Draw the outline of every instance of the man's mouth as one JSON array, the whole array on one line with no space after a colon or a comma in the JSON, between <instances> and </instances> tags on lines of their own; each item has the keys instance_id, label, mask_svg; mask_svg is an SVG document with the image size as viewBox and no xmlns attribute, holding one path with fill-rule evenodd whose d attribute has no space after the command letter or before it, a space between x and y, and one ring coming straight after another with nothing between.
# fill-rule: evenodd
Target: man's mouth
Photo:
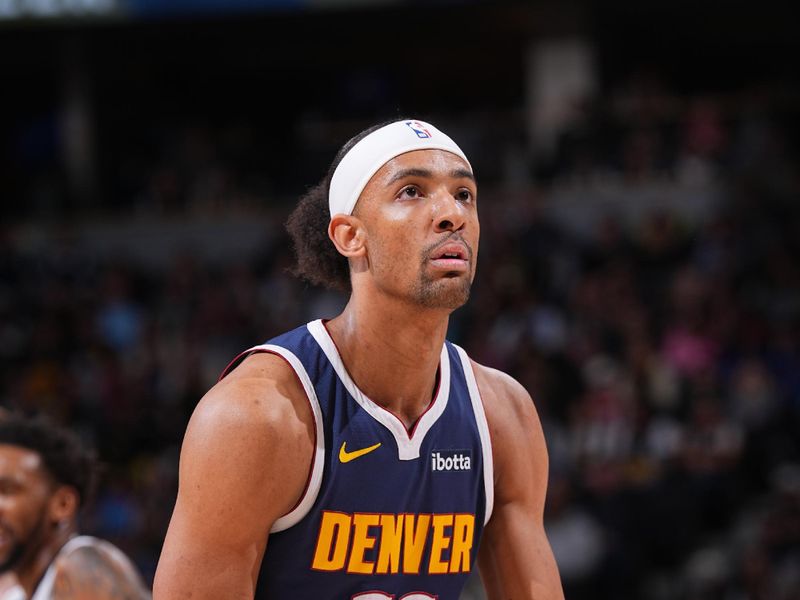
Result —
<instances>
[{"instance_id":1,"label":"man's mouth","mask_svg":"<svg viewBox=\"0 0 800 600\"><path fill-rule=\"evenodd\" d=\"M430 262L435 268L450 271L466 271L468 268L469 256L469 252L467 248L463 243L450 241L444 244L434 250L430 256Z\"/></svg>"}]
</instances>

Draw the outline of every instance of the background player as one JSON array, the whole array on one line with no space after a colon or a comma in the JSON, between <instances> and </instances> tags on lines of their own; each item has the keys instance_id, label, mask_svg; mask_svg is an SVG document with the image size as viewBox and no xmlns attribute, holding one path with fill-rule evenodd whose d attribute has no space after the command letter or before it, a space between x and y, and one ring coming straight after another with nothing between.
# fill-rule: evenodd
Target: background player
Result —
<instances>
[{"instance_id":1,"label":"background player","mask_svg":"<svg viewBox=\"0 0 800 600\"><path fill-rule=\"evenodd\" d=\"M467 506L452 512L476 515L475 538L468 540L471 564L480 540L479 567L490 598L553 599L564 597L542 522L547 473L546 447L536 412L527 392L509 376L473 363L444 341L450 313L466 302L475 271L479 234L475 181L469 162L452 140L428 124L407 120L368 130L344 145L325 180L303 200L288 223L298 251L298 273L315 282L352 290L344 312L327 323L317 321L251 351L202 399L189 424L182 452L178 498L156 575L155 598L248 598L257 593L259 565L268 576L263 598L278 598L303 582L312 582L297 596L328 598L457 598L464 577L455 578L451 587L444 575L391 574L403 569L384 567L389 576L377 577L388 534L382 523L406 514L403 562L414 545L408 538L408 515L437 511L439 506ZM426 469L429 452L461 432L447 430L456 409L475 413L462 423L488 430L463 439L471 445L457 456L460 467L467 455L484 469L474 469L472 492L459 489L455 478L436 480ZM364 508L380 514L381 534L355 523L349 547L349 507L366 497L376 499ZM456 525L450 531L428 539L423 564L436 565L437 542L455 552ZM369 477L346 480L342 463L358 459ZM442 408L440 388L452 373L452 396L466 399L460 407L453 398ZM340 434L355 435L366 429L370 435L348 448ZM333 513L347 521L326 530L325 521ZM392 501L375 489L385 486L405 500ZM338 571L336 578L319 575L325 570ZM478 534L487 518L482 542ZM375 421L395 433L388 435Z\"/></svg>"},{"instance_id":2,"label":"background player","mask_svg":"<svg viewBox=\"0 0 800 600\"><path fill-rule=\"evenodd\" d=\"M128 599L141 600L151 597L133 565L121 551L106 541L92 537L78 535L78 513L92 491L96 469L94 455L82 445L76 436L41 419L29 419L13 414L0 417L0 570L10 581L14 578L19 586L7 592L9 598L29 598L33 600L61 600L71 598L94 600Z\"/></svg>"}]
</instances>

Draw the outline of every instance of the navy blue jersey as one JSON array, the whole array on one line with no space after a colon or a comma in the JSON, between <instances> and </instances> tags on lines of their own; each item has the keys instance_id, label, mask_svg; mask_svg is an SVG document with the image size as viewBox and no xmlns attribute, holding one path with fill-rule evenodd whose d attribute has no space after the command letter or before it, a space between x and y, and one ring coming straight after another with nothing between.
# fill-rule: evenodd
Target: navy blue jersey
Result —
<instances>
[{"instance_id":1,"label":"navy blue jersey","mask_svg":"<svg viewBox=\"0 0 800 600\"><path fill-rule=\"evenodd\" d=\"M306 392L314 416L316 435L315 452L304 495L293 509L276 521L271 531L261 569L256 597L265 600L307 599L364 600L457 600L469 573L474 568L481 532L491 513L493 500L491 445L485 415L469 359L462 349L446 341L442 349L438 374L438 388L428 409L409 432L399 418L366 397L352 381L322 321L314 321L244 353L269 352L282 356L295 371Z\"/></svg>"}]
</instances>

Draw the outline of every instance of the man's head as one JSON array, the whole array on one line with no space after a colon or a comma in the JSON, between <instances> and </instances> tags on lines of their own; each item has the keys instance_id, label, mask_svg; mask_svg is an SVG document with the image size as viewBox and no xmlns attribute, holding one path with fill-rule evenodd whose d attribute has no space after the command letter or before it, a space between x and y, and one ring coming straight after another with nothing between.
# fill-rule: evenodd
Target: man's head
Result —
<instances>
[{"instance_id":1,"label":"man's head","mask_svg":"<svg viewBox=\"0 0 800 600\"><path fill-rule=\"evenodd\" d=\"M343 290L350 290L352 281L369 281L369 285L393 295L397 294L425 307L454 309L466 301L474 273L479 233L476 203L476 187L471 167L465 155L450 138L428 123L405 119L369 128L351 139L338 153L325 179L304 197L290 218L287 227L294 240L298 261L296 273L312 282Z\"/></svg>"},{"instance_id":2,"label":"man's head","mask_svg":"<svg viewBox=\"0 0 800 600\"><path fill-rule=\"evenodd\" d=\"M83 446L76 436L41 419L29 419L16 415L0 416L0 572L16 568L19 564L33 560L38 553L57 533L74 527L80 505L86 502L93 489L96 466L94 454Z\"/></svg>"}]
</instances>

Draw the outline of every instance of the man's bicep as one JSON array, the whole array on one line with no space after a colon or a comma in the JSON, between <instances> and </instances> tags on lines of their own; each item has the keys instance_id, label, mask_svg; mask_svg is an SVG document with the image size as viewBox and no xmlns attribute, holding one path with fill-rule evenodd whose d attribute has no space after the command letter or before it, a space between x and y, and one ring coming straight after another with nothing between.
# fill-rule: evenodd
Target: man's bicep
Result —
<instances>
[{"instance_id":1,"label":"man's bicep","mask_svg":"<svg viewBox=\"0 0 800 600\"><path fill-rule=\"evenodd\" d=\"M214 415L203 415L204 423L194 423L189 427L181 454L179 473L179 488L173 519L181 527L180 533L201 547L219 544L235 546L247 543L256 537L255 529L269 527L271 512L280 512L275 502L269 502L269 489L270 464L264 455L268 454L270 431L264 430L260 435L247 426L240 426L223 417L216 423L207 422L214 420Z\"/></svg>"},{"instance_id":2,"label":"man's bicep","mask_svg":"<svg viewBox=\"0 0 800 600\"><path fill-rule=\"evenodd\" d=\"M490 371L483 373L483 385L488 398L487 413L492 439L495 468L495 506L481 542L479 557L479 567L490 599L511 597L523 599L552 600L563 598L557 569L550 546L544 531L543 518L547 484L548 466L547 450L540 422L531 398L521 385L506 375Z\"/></svg>"},{"instance_id":3,"label":"man's bicep","mask_svg":"<svg viewBox=\"0 0 800 600\"><path fill-rule=\"evenodd\" d=\"M215 586L209 584L223 578L223 583L232 597L246 597L253 589L252 574L253 566L263 550L260 546L266 541L266 534L256 522L246 526L240 517L257 516L247 507L248 501L238 496L246 492L246 483L237 481L236 469L220 480L215 474L230 458L212 459L203 450L195 453L193 444L187 444L182 452L180 485L178 495L160 557L154 585L154 592L157 598L185 598L198 596L194 588L211 591ZM219 493L214 494L212 487L215 480L219 487ZM239 590L243 591L241 596L235 593ZM238 510L238 515L229 511Z\"/></svg>"},{"instance_id":4,"label":"man's bicep","mask_svg":"<svg viewBox=\"0 0 800 600\"><path fill-rule=\"evenodd\" d=\"M296 440L295 432L305 435L303 427L292 426L290 410L284 411L281 399L254 393L241 402L242 393L238 389L236 402L215 398L200 403L189 425L181 454L178 496L158 566L154 590L157 598L252 598L259 564L265 548L269 530L273 522L292 507L304 485L311 449ZM285 446L300 446L302 450L289 457L279 450Z\"/></svg>"},{"instance_id":5,"label":"man's bicep","mask_svg":"<svg viewBox=\"0 0 800 600\"><path fill-rule=\"evenodd\" d=\"M244 547L226 542L223 528L198 527L196 521L197 515L183 509L179 498L172 516L159 561L154 583L154 597L159 599L202 598L226 597L235 598L252 598L255 587L253 578L256 565L262 554L267 534Z\"/></svg>"},{"instance_id":6,"label":"man's bicep","mask_svg":"<svg viewBox=\"0 0 800 600\"><path fill-rule=\"evenodd\" d=\"M499 505L486 529L479 552L478 561L481 575L489 600L516 598L532 600L563 600L563 594L556 564L541 521L531 518L530 508L516 503Z\"/></svg>"}]
</instances>

